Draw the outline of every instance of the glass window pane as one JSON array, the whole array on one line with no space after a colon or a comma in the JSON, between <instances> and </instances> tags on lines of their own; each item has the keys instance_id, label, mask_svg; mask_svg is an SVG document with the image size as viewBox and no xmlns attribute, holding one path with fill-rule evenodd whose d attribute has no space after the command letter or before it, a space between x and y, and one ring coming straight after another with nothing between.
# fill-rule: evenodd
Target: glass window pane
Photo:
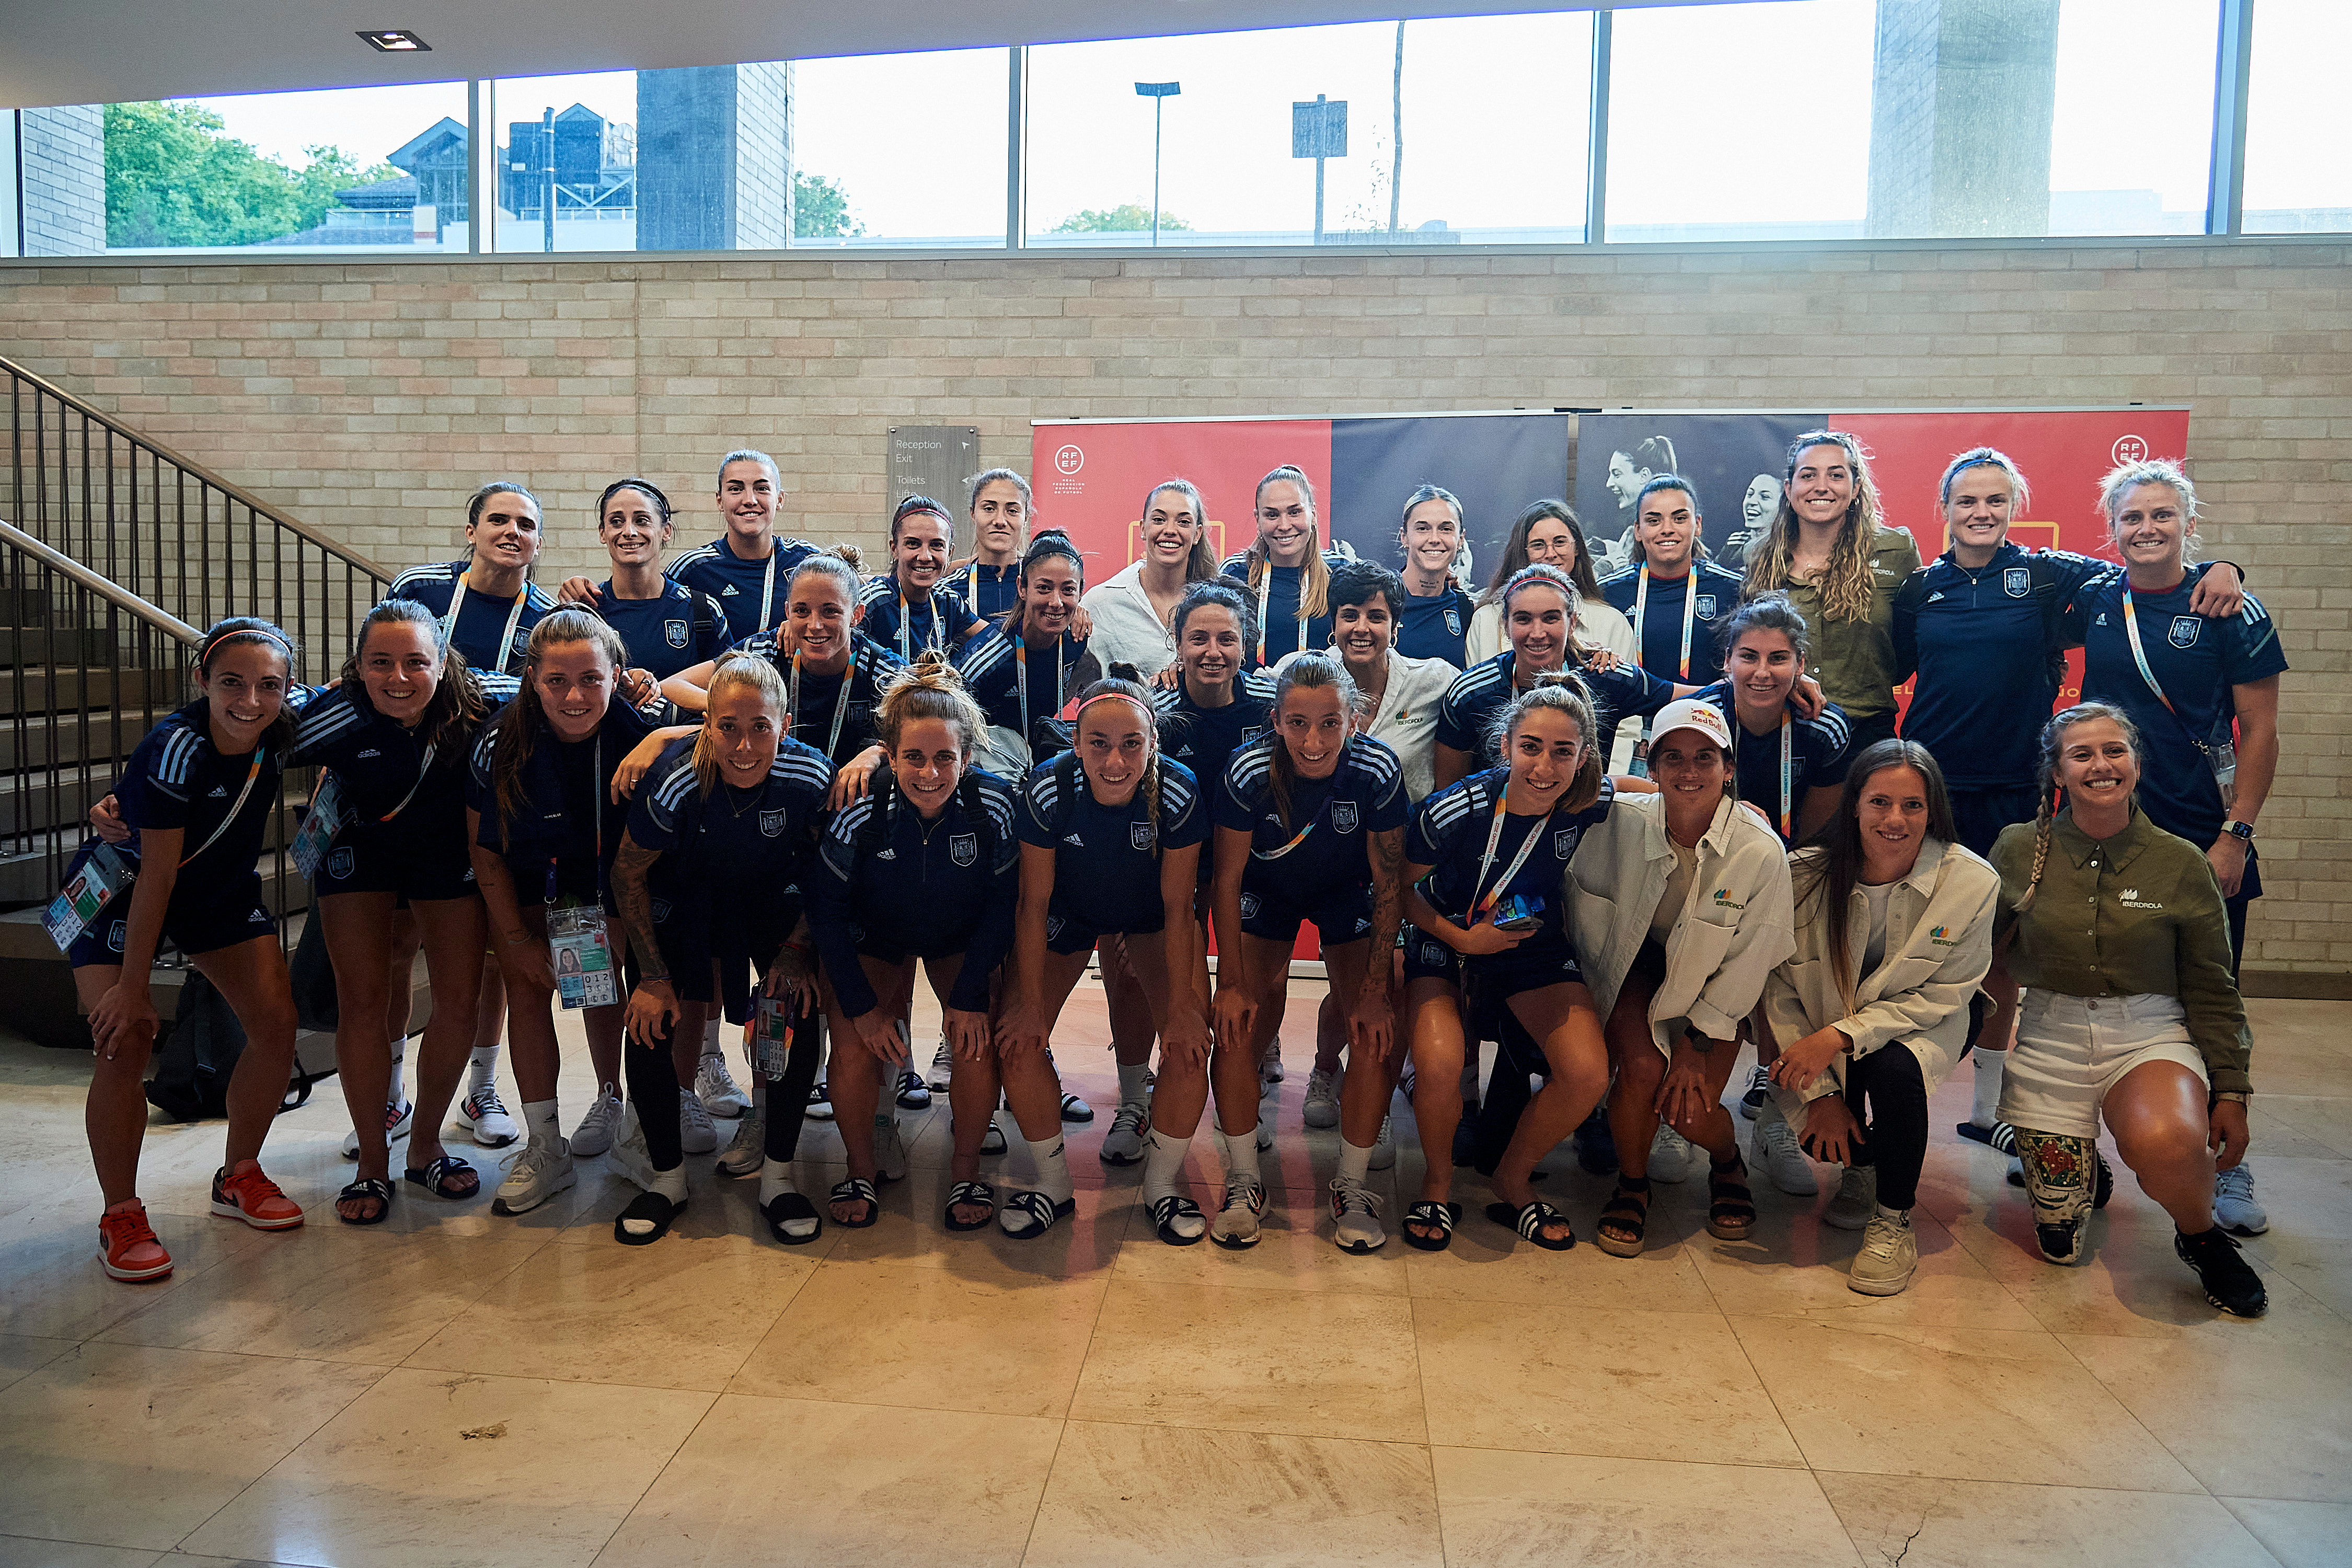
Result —
<instances>
[{"instance_id":1,"label":"glass window pane","mask_svg":"<svg viewBox=\"0 0 2352 1568\"><path fill-rule=\"evenodd\" d=\"M1158 172L1161 245L1313 244L1317 220L1316 160L1294 155L1294 103L1344 101L1346 154L1324 160L1322 224L1324 243L1577 243L1582 238L1589 119L1591 16L1581 14L1409 21L1360 25L1033 47L1029 55L1028 243L1034 247L1150 245L1156 106L1161 117ZM1157 102L1137 93L1137 82L1176 83L1181 91ZM1396 144L1401 99L1404 145Z\"/></svg>"},{"instance_id":2,"label":"glass window pane","mask_svg":"<svg viewBox=\"0 0 2352 1568\"><path fill-rule=\"evenodd\" d=\"M1003 48L797 61L792 147L797 197L793 246L1003 247L1007 202L1009 55Z\"/></svg>"},{"instance_id":3,"label":"glass window pane","mask_svg":"<svg viewBox=\"0 0 2352 1568\"><path fill-rule=\"evenodd\" d=\"M656 74L621 71L499 79L491 94L490 128L496 174L494 231L498 251L626 251L639 247L637 141L640 75Z\"/></svg>"},{"instance_id":4,"label":"glass window pane","mask_svg":"<svg viewBox=\"0 0 2352 1568\"><path fill-rule=\"evenodd\" d=\"M2243 231L2249 233L2343 231L2352 228L2352 114L2343 92L2343 68L2352 58L2352 8L2339 0L2263 0L2255 6L2244 170Z\"/></svg>"},{"instance_id":5,"label":"glass window pane","mask_svg":"<svg viewBox=\"0 0 2352 1568\"><path fill-rule=\"evenodd\" d=\"M2059 16L2056 88L2048 173L2050 235L2201 234L2205 226L2210 174L2219 12L2218 0L2065 0Z\"/></svg>"},{"instance_id":6,"label":"glass window pane","mask_svg":"<svg viewBox=\"0 0 2352 1568\"><path fill-rule=\"evenodd\" d=\"M90 216L102 211L102 248L109 253L229 249L332 254L361 248L411 252L467 249L467 85L454 82L159 101L25 111L26 226L28 253L89 253ZM87 153L102 147L102 166L89 167Z\"/></svg>"}]
</instances>

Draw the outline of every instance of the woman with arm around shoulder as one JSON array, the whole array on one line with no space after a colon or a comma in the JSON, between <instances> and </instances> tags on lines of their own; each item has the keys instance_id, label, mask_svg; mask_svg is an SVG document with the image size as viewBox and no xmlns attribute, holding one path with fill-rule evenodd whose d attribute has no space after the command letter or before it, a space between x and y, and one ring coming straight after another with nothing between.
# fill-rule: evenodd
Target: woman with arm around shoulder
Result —
<instances>
[{"instance_id":1,"label":"woman with arm around shoulder","mask_svg":"<svg viewBox=\"0 0 2352 1568\"><path fill-rule=\"evenodd\" d=\"M1989 863L1957 843L1941 772L1924 747L1891 739L1871 746L1849 769L1835 814L1790 860L1797 951L1767 979L1765 1011L1781 1052L1771 1071L1775 1093L1817 1157L1846 1168L1823 1219L1833 1227L1867 1232L1850 1269L1850 1287L1858 1293L1885 1296L1903 1291L1916 1269L1918 1248L1909 1223L1927 1140L1927 1100L1965 1048L1971 1000L1989 969L1999 878Z\"/></svg>"},{"instance_id":2,"label":"woman with arm around shoulder","mask_svg":"<svg viewBox=\"0 0 2352 1568\"><path fill-rule=\"evenodd\" d=\"M2041 815L2003 831L1990 858L2001 879L2001 925L1996 949L2011 979L2027 990L1999 1109L2015 1131L2042 1256L2061 1265L2080 1262L2095 1186L2095 1137L2104 1120L2122 1159L2176 1224L2175 1252L2197 1272L2208 1300L2232 1315L2253 1318L2266 1310L2266 1290L2215 1217L2214 1169L2236 1166L2247 1150L2250 1033L2231 974L2228 920L2211 868L2196 845L2158 828L2137 805L2145 747L2138 730L2117 706L2087 701L2060 712L2043 732Z\"/></svg>"},{"instance_id":3,"label":"woman with arm around shoulder","mask_svg":"<svg viewBox=\"0 0 2352 1568\"><path fill-rule=\"evenodd\" d=\"M1650 1194L1648 1158L1660 1120L1710 1155L1708 1230L1722 1240L1745 1238L1757 1213L1723 1092L1738 1053L1737 1036L1762 994L1766 977L1793 949L1789 869L1780 837L1730 795L1734 766L1730 727L1718 708L1692 699L1667 705L1654 723L1650 762L1658 795L1622 797L1606 820L1586 833L1569 868L1566 889L1577 952L1606 1027L1610 1055L1618 1075L1608 1114L1622 1163L1618 1187L1600 1220L1599 1243L1614 1256L1633 1257L1642 1250Z\"/></svg>"},{"instance_id":4,"label":"woman with arm around shoulder","mask_svg":"<svg viewBox=\"0 0 2352 1568\"><path fill-rule=\"evenodd\" d=\"M1252 653L1253 667L1269 666L1289 652L1328 646L1330 627L1328 589L1330 574L1339 558L1320 548L1320 523L1311 482L1299 468L1286 464L1268 472L1259 482L1253 500L1256 534L1247 550L1228 558L1218 567L1221 574L1244 584L1256 605L1257 637Z\"/></svg>"},{"instance_id":5,"label":"woman with arm around shoulder","mask_svg":"<svg viewBox=\"0 0 2352 1568\"><path fill-rule=\"evenodd\" d=\"M1101 661L1130 663L1148 679L1169 684L1163 674L1176 660L1174 621L1177 607L1193 584L1215 580L1219 568L1206 539L1205 504L1197 488L1187 479L1173 478L1162 481L1147 495L1139 524L1139 557L1083 595L1081 609L1094 620L1089 643Z\"/></svg>"}]
</instances>

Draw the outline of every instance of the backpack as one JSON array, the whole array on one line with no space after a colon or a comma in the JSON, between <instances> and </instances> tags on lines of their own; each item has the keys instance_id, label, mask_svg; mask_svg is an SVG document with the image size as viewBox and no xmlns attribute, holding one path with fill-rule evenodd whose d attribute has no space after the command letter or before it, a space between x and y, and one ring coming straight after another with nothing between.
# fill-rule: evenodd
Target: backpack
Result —
<instances>
[{"instance_id":1,"label":"backpack","mask_svg":"<svg viewBox=\"0 0 2352 1568\"><path fill-rule=\"evenodd\" d=\"M181 1122L226 1117L226 1090L247 1038L226 999L201 973L191 970L186 973L171 1028L154 1055L154 1075L144 1089L149 1102Z\"/></svg>"}]
</instances>

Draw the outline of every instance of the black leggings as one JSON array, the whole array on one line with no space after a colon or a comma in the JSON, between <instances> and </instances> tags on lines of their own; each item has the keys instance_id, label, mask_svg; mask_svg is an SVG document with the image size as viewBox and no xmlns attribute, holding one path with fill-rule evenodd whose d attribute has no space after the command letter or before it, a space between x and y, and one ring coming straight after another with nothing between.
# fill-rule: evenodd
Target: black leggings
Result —
<instances>
[{"instance_id":1,"label":"black leggings","mask_svg":"<svg viewBox=\"0 0 2352 1568\"><path fill-rule=\"evenodd\" d=\"M677 1108L681 1090L667 1039L641 1042L632 1036L624 1039L624 1066L629 1097L635 1104L653 1168L662 1171L678 1168L684 1158ZM812 1007L793 1018L793 1046L788 1056L782 1079L766 1085L765 1158L782 1163L793 1159L809 1093L816 1079L823 1055L819 1009Z\"/></svg>"},{"instance_id":2,"label":"black leggings","mask_svg":"<svg viewBox=\"0 0 2352 1568\"><path fill-rule=\"evenodd\" d=\"M1877 1168L1877 1202L1890 1209L1907 1210L1914 1207L1927 1141L1927 1085L1917 1058L1900 1043L1891 1043L1847 1066L1844 1098L1863 1134L1854 1142L1851 1161L1853 1166Z\"/></svg>"}]
</instances>

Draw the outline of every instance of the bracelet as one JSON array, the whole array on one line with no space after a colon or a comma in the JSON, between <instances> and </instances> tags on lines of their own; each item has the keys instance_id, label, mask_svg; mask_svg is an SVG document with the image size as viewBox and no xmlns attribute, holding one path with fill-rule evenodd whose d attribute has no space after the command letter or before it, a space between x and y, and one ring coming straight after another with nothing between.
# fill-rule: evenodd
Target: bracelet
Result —
<instances>
[{"instance_id":1,"label":"bracelet","mask_svg":"<svg viewBox=\"0 0 2352 1568\"><path fill-rule=\"evenodd\" d=\"M2210 1098L2212 1102L2230 1101L2244 1106L2250 1103L2250 1093L2246 1091L2212 1091Z\"/></svg>"},{"instance_id":2,"label":"bracelet","mask_svg":"<svg viewBox=\"0 0 2352 1568\"><path fill-rule=\"evenodd\" d=\"M659 983L667 984L672 978L667 971L654 973L640 973L640 985Z\"/></svg>"}]
</instances>

